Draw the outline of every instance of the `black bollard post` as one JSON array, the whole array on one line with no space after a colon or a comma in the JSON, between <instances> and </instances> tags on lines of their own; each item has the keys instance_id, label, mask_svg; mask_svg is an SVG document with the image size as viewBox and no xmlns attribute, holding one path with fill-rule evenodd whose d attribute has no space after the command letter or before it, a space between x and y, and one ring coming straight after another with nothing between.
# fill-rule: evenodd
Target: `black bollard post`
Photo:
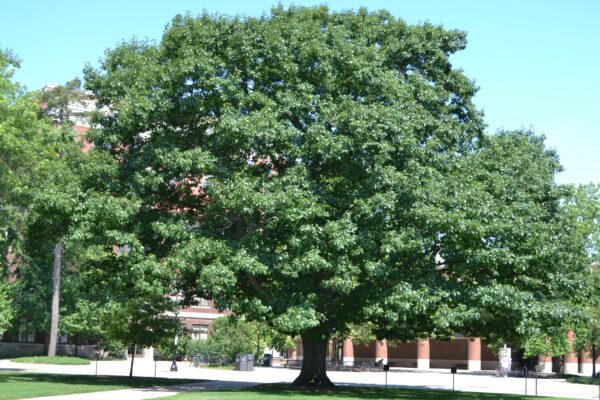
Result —
<instances>
[{"instance_id":1,"label":"black bollard post","mask_svg":"<svg viewBox=\"0 0 600 400\"><path fill-rule=\"evenodd\" d=\"M388 378L389 364L384 364L383 367L383 369L385 373L385 387L387 390L388 382Z\"/></svg>"}]
</instances>

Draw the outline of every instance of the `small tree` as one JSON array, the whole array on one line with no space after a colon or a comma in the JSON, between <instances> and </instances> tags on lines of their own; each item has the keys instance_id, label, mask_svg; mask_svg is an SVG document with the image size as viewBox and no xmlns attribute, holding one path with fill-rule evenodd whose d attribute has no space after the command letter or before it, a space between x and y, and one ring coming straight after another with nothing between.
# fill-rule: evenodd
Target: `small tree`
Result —
<instances>
[{"instance_id":1,"label":"small tree","mask_svg":"<svg viewBox=\"0 0 600 400\"><path fill-rule=\"evenodd\" d=\"M42 185L42 189L33 208L38 208L32 223L38 230L33 234L44 240L54 239L53 282L50 329L50 336L48 350L48 356L55 356L59 323L61 273L64 241L72 229L73 222L77 219L74 215L77 211L81 193L78 183L79 179L73 172L74 164L83 161L75 140L75 133L72 127L76 118L81 118L85 116L82 107L87 96L80 88L81 83L77 78L68 82L63 86L59 86L43 91L40 96L40 117L52 117L58 127L59 134L54 142L57 157L55 170Z\"/></svg>"},{"instance_id":2,"label":"small tree","mask_svg":"<svg viewBox=\"0 0 600 400\"><path fill-rule=\"evenodd\" d=\"M53 150L48 139L53 133L52 126L46 121L37 118L38 104L35 96L25 91L19 84L13 81L13 74L19 66L19 60L9 51L0 50L0 265L2 266L0 290L0 330L3 331L8 328L13 312L9 299L8 275L14 272L14 267L20 263L20 242L23 237L23 224L26 219L28 207L39 184L53 167L48 161L53 158Z\"/></svg>"},{"instance_id":3,"label":"small tree","mask_svg":"<svg viewBox=\"0 0 600 400\"><path fill-rule=\"evenodd\" d=\"M59 127L46 118L39 101L48 101L52 106L52 110L56 110L60 102L55 102L49 92L43 94L26 92L17 84L11 81L12 75L19 62L10 53L2 51L0 57L0 202L0 243L2 247L2 264L9 263L13 273L20 274L15 268L22 268L32 262L40 261L39 254L23 254L32 248L45 248L47 239L54 240L54 290L52 312L53 316L49 352L50 356L54 354L58 323L60 268L63 243L59 240L69 228L68 215L74 210L73 189L77 181L72 172L73 166L81 160L71 164L79 151L75 144L73 132L67 127L68 113L63 110L55 116ZM25 238L30 243L35 236L36 244L27 249L19 242ZM63 97L68 92L59 86L54 94L61 92ZM59 107L65 111L69 108L64 104ZM80 95L71 95L72 100ZM24 310L17 310L18 315ZM26 318L30 323L32 318ZM43 241L37 240L44 237Z\"/></svg>"},{"instance_id":4,"label":"small tree","mask_svg":"<svg viewBox=\"0 0 600 400\"><path fill-rule=\"evenodd\" d=\"M161 301L155 298L143 298L138 297L128 302L124 301L118 302L111 302L108 306L104 318L103 324L108 340L120 341L129 345L133 348L133 353L131 356L131 361L129 377L133 377L133 370L136 348L140 348L156 346L167 337L172 338L178 331L178 322L175 318L162 314L164 310L164 306Z\"/></svg>"},{"instance_id":5,"label":"small tree","mask_svg":"<svg viewBox=\"0 0 600 400\"><path fill-rule=\"evenodd\" d=\"M235 360L235 356L239 354L253 354L255 349L255 342L257 335L257 325L230 317L223 317L215 320L212 326L212 331L207 340L231 363Z\"/></svg>"}]
</instances>

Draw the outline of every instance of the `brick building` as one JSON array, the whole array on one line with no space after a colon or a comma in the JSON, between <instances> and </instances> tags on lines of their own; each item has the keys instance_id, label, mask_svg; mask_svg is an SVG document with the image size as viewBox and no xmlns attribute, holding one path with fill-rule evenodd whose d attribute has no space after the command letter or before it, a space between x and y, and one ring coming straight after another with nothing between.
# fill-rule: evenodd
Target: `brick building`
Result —
<instances>
[{"instance_id":1,"label":"brick building","mask_svg":"<svg viewBox=\"0 0 600 400\"><path fill-rule=\"evenodd\" d=\"M385 363L389 363L390 367L399 367L423 369L456 367L470 371L493 370L499 366L498 356L479 338L468 338L457 334L454 340L448 341L428 339L410 343L392 342L385 340L372 342L367 345L354 343L350 338L346 338L341 345L336 346L338 354L333 354L330 347L330 359L335 358L345 365L359 365L363 363L371 364L381 360ZM570 374L592 374L592 361L588 352L564 354L564 372ZM545 373L557 372L560 367L559 357L539 356L537 359L538 371ZM295 350L290 353L289 358L295 360L303 360L302 344L298 343ZM519 368L520 356L519 351L512 351L512 369ZM596 368L600 368L600 355L596 359ZM574 335L571 331L568 338L573 341Z\"/></svg>"}]
</instances>

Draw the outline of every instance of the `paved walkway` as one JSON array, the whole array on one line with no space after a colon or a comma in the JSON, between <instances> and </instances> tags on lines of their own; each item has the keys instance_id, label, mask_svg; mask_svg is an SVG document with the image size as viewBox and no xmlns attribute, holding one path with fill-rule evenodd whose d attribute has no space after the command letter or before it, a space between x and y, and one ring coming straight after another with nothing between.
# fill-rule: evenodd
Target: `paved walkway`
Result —
<instances>
[{"instance_id":1,"label":"paved walkway","mask_svg":"<svg viewBox=\"0 0 600 400\"><path fill-rule=\"evenodd\" d=\"M298 374L298 370L291 370L280 368L256 368L251 372L206 369L190 367L186 362L178 363L179 372L169 372L170 361L157 362L157 376L162 377L210 380L212 382L199 382L191 384L153 388L131 389L115 391L42 398L37 400L97 400L111 398L116 399L139 400L163 397L185 392L248 387L263 383L290 383ZM499 378L487 373L471 373L461 370L455 377L455 389L461 391L495 393L525 394L525 380L521 378ZM388 375L388 386L393 387L452 390L452 376L448 370L424 370L393 368ZM538 395L584 399L599 399L598 386L590 385L571 384L559 379L538 379ZM87 366L61 366L12 363L8 360L0 360L0 370L16 370L34 372L95 375L95 364ZM385 372L342 372L332 371L327 374L336 385L358 385L381 386L385 385ZM108 361L98 363L98 374L123 376L129 373L129 362ZM134 376L154 376L154 363L137 359L134 365ZM528 394L533 396L535 392L535 380L528 379Z\"/></svg>"}]
</instances>

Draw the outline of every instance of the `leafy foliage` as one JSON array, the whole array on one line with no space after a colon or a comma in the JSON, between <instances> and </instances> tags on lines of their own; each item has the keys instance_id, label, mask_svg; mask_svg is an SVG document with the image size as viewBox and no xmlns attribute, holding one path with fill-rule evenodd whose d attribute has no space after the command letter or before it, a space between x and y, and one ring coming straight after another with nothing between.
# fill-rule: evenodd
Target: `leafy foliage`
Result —
<instances>
[{"instance_id":1,"label":"leafy foliage","mask_svg":"<svg viewBox=\"0 0 600 400\"><path fill-rule=\"evenodd\" d=\"M28 214L28 208L38 192L39 186L54 170L55 162L54 142L58 134L48 121L37 118L38 103L35 95L26 93L18 83L12 81L13 72L19 67L19 62L10 52L0 50L0 263L3 267L0 302L0 330L6 330L14 313L9 306L6 295L10 290L6 285L9 273L13 273L15 266L22 265L21 252L21 242Z\"/></svg>"},{"instance_id":2,"label":"leafy foliage","mask_svg":"<svg viewBox=\"0 0 600 400\"><path fill-rule=\"evenodd\" d=\"M410 26L384 11L331 12L326 8L277 7L263 18L232 18L206 15L175 17L158 45L131 40L108 52L99 69L86 68L86 84L109 113L98 113L94 120L102 127L91 135L97 147L114 160L110 192L121 201L138 200L134 215L140 247L177 273L178 288L189 302L195 296L215 299L217 306L252 320L267 321L279 332L302 336L306 355L302 374L308 384L324 374L324 352L318 357L323 369L304 369L327 337L347 334L351 325L371 324L377 338L409 340L427 336L448 337L459 331L495 342L523 343L529 335L556 335L579 317L578 305L588 269L586 255L576 225L564 206L569 190L554 184L554 174L561 169L556 154L545 148L543 138L524 131L484 135L482 114L473 107L476 86L449 62L450 55L466 47L465 33L427 24Z\"/></svg>"},{"instance_id":3,"label":"leafy foliage","mask_svg":"<svg viewBox=\"0 0 600 400\"><path fill-rule=\"evenodd\" d=\"M0 328L6 329L14 315L14 310L11 304L10 289L9 285L5 282L0 284Z\"/></svg>"},{"instance_id":4,"label":"leafy foliage","mask_svg":"<svg viewBox=\"0 0 600 400\"><path fill-rule=\"evenodd\" d=\"M253 354L261 358L264 347L280 350L295 347L295 343L287 336L280 334L264 324L253 322L249 322L229 316L216 319L209 334L208 339L193 340L186 336L181 337L177 349L177 355L180 360L184 357L190 358L196 355L201 355L206 360L213 358L226 363L233 363L237 354ZM172 338L160 344L158 348L162 359L168 359L172 358L173 347ZM256 355L258 345L260 353Z\"/></svg>"},{"instance_id":5,"label":"leafy foliage","mask_svg":"<svg viewBox=\"0 0 600 400\"><path fill-rule=\"evenodd\" d=\"M48 116L62 125L73 125L77 120L81 121L85 121L87 114L85 111L86 106L85 101L89 99L89 95L81 89L81 82L77 77L62 85L55 86L42 91L39 97L40 105L38 114L42 118Z\"/></svg>"},{"instance_id":6,"label":"leafy foliage","mask_svg":"<svg viewBox=\"0 0 600 400\"><path fill-rule=\"evenodd\" d=\"M257 328L256 324L252 324L229 317L224 317L215 320L212 327L212 332L206 342L210 344L219 354L223 354L229 362L234 362L237 354L254 354L256 350L257 336Z\"/></svg>"},{"instance_id":7,"label":"leafy foliage","mask_svg":"<svg viewBox=\"0 0 600 400\"><path fill-rule=\"evenodd\" d=\"M77 274L77 266L81 261L81 247L71 239L80 212L83 195L79 173L79 166L87 161L76 141L76 134L69 119L70 109L82 96L81 91L73 87L60 86L37 95L38 114L34 117L56 126L44 134L46 172L29 190L29 199L22 233L24 241L20 256L23 262L19 263L16 272L18 279L15 285L15 302L18 306L15 321L18 326L47 331L50 326L49 356L55 354L56 338L61 327L63 333L89 333L96 330L90 325L74 323L89 320L90 315L76 315L82 311L91 310L78 307L86 302L81 280ZM70 317L68 325L60 324L61 311ZM61 297L71 301L59 307ZM61 284L71 285L61 289ZM63 246L67 252L62 252ZM52 312L50 305L52 299Z\"/></svg>"},{"instance_id":8,"label":"leafy foliage","mask_svg":"<svg viewBox=\"0 0 600 400\"><path fill-rule=\"evenodd\" d=\"M47 170L48 148L46 144L46 138L52 127L45 121L35 118L38 107L34 95L26 93L18 83L12 81L12 77L19 64L18 59L8 51L0 51L0 233L0 244L2 244L3 255L6 255L7 242L15 238L23 219L25 207L30 198L31 190ZM3 256L2 262L7 262Z\"/></svg>"}]
</instances>

